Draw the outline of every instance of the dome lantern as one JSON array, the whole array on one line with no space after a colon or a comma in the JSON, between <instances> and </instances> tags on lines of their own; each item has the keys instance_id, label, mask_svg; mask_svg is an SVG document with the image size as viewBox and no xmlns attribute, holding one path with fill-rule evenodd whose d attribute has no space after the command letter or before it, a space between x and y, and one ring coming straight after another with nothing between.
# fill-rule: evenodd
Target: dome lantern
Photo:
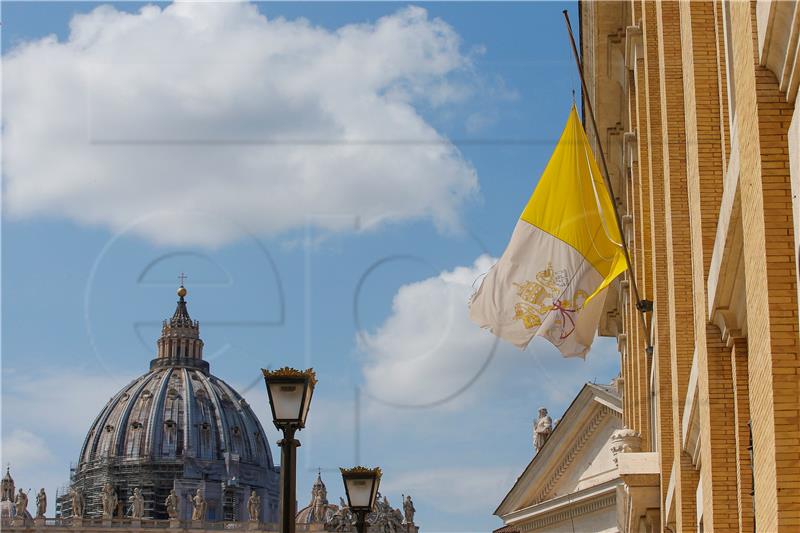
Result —
<instances>
[{"instance_id":1,"label":"dome lantern","mask_svg":"<svg viewBox=\"0 0 800 533\"><path fill-rule=\"evenodd\" d=\"M210 364L202 359L203 342L199 335L199 322L192 319L189 314L185 297L188 292L183 283L185 276L181 274L181 284L177 291L178 299L175 311L170 319L163 321L161 335L157 342L158 351L156 359L151 361L151 369L159 367L172 367L179 366L200 369L208 374Z\"/></svg>"}]
</instances>

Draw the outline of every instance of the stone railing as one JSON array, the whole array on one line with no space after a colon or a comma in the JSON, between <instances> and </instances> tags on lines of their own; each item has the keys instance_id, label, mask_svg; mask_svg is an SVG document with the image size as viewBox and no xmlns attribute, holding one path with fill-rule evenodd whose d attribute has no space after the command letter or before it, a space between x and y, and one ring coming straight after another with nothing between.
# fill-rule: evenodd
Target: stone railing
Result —
<instances>
[{"instance_id":1,"label":"stone railing","mask_svg":"<svg viewBox=\"0 0 800 533\"><path fill-rule=\"evenodd\" d=\"M112 530L118 531L123 530L173 531L177 530L206 531L236 530L247 531L278 532L278 524L253 521L194 521L116 518L112 520L97 518L85 518L81 519L65 518L43 518L19 520L15 519L3 518L0 524L3 531L27 532L34 531L46 531L50 533L79 533L85 531L95 533ZM304 531L298 525L297 531Z\"/></svg>"},{"instance_id":2,"label":"stone railing","mask_svg":"<svg viewBox=\"0 0 800 533\"><path fill-rule=\"evenodd\" d=\"M253 521L195 521L116 518L112 520L97 518L74 519L70 518L44 518L17 520L4 517L0 523L2 531L16 532L77 533L101 533L105 531L146 531L156 533L174 533L178 531L190 531L194 533L234 530L245 531L256 531L266 533L278 533L278 524ZM327 531L325 524L296 524L296 532L301 533L322 532ZM415 524L404 524L397 533L418 533L419 529ZM370 526L369 531L375 533L379 531L378 527ZM344 531L355 531L355 527Z\"/></svg>"}]
</instances>

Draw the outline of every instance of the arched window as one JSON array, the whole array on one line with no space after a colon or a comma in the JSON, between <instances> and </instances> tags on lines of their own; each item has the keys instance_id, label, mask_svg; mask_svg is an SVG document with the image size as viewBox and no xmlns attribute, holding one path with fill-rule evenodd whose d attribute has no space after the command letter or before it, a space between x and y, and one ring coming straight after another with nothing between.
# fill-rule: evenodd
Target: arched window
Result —
<instances>
[{"instance_id":1,"label":"arched window","mask_svg":"<svg viewBox=\"0 0 800 533\"><path fill-rule=\"evenodd\" d=\"M139 456L144 438L144 432L142 429L143 425L139 421L135 421L130 424L129 430L126 433L126 441L125 456Z\"/></svg>"}]
</instances>

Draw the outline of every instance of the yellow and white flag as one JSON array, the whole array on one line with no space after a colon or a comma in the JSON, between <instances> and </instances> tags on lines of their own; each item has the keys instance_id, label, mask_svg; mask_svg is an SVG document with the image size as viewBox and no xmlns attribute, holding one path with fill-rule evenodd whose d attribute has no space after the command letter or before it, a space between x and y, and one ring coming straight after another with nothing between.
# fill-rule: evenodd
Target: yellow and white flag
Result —
<instances>
[{"instance_id":1,"label":"yellow and white flag","mask_svg":"<svg viewBox=\"0 0 800 533\"><path fill-rule=\"evenodd\" d=\"M470 302L470 317L475 323L524 350L535 335L540 335L554 344L564 356L585 356L594 339L606 294L606 288L627 266L611 198L593 155L574 105L565 128L554 152L515 228L508 246L499 261L487 274Z\"/></svg>"}]
</instances>

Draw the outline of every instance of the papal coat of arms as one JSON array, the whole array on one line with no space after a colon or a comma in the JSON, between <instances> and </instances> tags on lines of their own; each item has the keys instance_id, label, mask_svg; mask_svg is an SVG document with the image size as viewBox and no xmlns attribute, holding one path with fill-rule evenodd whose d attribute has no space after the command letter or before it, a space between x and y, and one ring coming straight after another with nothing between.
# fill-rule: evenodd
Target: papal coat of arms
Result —
<instances>
[{"instance_id":1,"label":"papal coat of arms","mask_svg":"<svg viewBox=\"0 0 800 533\"><path fill-rule=\"evenodd\" d=\"M571 278L567 270L554 271L549 262L547 268L537 273L534 281L529 280L513 284L517 289L517 295L523 300L515 304L515 320L521 320L526 329L538 328L542 325L550 312L556 312L554 323L548 330L548 336L554 339L564 340L575 330L574 314L582 308L589 294L582 290L577 290L571 300L567 296L566 292L570 284Z\"/></svg>"}]
</instances>

